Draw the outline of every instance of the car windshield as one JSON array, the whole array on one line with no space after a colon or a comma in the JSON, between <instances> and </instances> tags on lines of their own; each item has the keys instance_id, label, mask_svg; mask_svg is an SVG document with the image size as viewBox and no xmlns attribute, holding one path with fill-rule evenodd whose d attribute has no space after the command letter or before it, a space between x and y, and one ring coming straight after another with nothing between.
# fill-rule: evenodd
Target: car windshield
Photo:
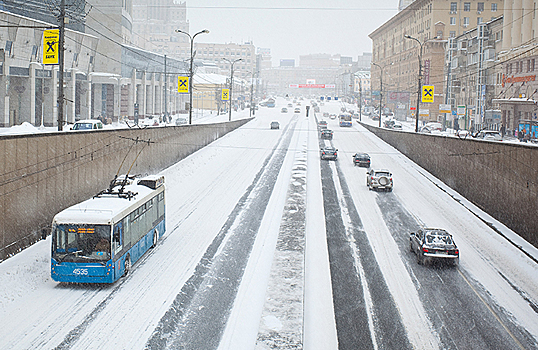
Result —
<instances>
[{"instance_id":1,"label":"car windshield","mask_svg":"<svg viewBox=\"0 0 538 350\"><path fill-rule=\"evenodd\" d=\"M450 236L446 234L433 233L429 233L428 235L427 233L425 239L428 244L437 245L449 245L453 244Z\"/></svg>"},{"instance_id":2,"label":"car windshield","mask_svg":"<svg viewBox=\"0 0 538 350\"><path fill-rule=\"evenodd\" d=\"M55 224L52 231L53 239L53 243L52 252L53 258L61 262L65 261L74 262L105 261L109 260L111 256L111 244L110 240L111 234L111 227L107 225L77 224Z\"/></svg>"},{"instance_id":3,"label":"car windshield","mask_svg":"<svg viewBox=\"0 0 538 350\"><path fill-rule=\"evenodd\" d=\"M377 172L376 171L375 176L380 176L378 177L383 176L390 176L390 173L388 172Z\"/></svg>"}]
</instances>

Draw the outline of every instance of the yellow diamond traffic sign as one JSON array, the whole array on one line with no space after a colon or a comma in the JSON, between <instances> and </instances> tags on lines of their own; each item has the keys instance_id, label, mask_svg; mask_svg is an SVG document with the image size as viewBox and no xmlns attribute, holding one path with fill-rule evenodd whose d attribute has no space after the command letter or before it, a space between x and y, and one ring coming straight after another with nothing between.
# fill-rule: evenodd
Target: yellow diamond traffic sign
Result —
<instances>
[{"instance_id":1,"label":"yellow diamond traffic sign","mask_svg":"<svg viewBox=\"0 0 538 350\"><path fill-rule=\"evenodd\" d=\"M422 88L422 103L433 103L434 101L434 86L432 85L424 85Z\"/></svg>"},{"instance_id":2,"label":"yellow diamond traffic sign","mask_svg":"<svg viewBox=\"0 0 538 350\"><path fill-rule=\"evenodd\" d=\"M179 76L178 79L178 93L189 93L189 77Z\"/></svg>"}]
</instances>

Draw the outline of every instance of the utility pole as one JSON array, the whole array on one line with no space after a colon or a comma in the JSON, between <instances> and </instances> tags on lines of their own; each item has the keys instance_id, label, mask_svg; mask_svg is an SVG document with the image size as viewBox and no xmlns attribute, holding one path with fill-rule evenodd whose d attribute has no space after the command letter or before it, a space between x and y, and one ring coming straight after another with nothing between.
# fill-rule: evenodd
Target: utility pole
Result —
<instances>
[{"instance_id":1,"label":"utility pole","mask_svg":"<svg viewBox=\"0 0 538 350\"><path fill-rule=\"evenodd\" d=\"M168 87L167 82L167 56L165 53L164 58L164 118L166 118L165 122L165 124L168 119L168 108L167 91Z\"/></svg>"},{"instance_id":2,"label":"utility pole","mask_svg":"<svg viewBox=\"0 0 538 350\"><path fill-rule=\"evenodd\" d=\"M61 0L60 6L59 25L59 62L59 91L57 103L58 103L58 131L62 131L64 122L63 118L64 110L64 65L65 25L66 17L65 4L65 0Z\"/></svg>"}]
</instances>

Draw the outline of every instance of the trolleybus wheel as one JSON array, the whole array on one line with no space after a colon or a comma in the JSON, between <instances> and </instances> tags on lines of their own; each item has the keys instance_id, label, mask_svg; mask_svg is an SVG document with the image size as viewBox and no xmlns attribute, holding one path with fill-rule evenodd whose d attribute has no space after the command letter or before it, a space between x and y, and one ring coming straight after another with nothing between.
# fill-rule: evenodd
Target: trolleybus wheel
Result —
<instances>
[{"instance_id":1,"label":"trolleybus wheel","mask_svg":"<svg viewBox=\"0 0 538 350\"><path fill-rule=\"evenodd\" d=\"M158 232L156 229L153 236L153 240L151 248L154 248L156 246L158 239Z\"/></svg>"},{"instance_id":2,"label":"trolleybus wheel","mask_svg":"<svg viewBox=\"0 0 538 350\"><path fill-rule=\"evenodd\" d=\"M125 267L123 276L127 276L130 270L132 265L131 264L130 256L128 255L125 260Z\"/></svg>"}]
</instances>

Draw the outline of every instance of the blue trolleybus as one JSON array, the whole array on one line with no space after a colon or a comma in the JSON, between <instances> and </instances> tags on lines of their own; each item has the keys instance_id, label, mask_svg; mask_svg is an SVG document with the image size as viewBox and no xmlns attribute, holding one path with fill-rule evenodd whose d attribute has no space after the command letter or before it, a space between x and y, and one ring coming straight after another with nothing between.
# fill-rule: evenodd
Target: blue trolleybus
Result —
<instances>
[{"instance_id":1,"label":"blue trolleybus","mask_svg":"<svg viewBox=\"0 0 538 350\"><path fill-rule=\"evenodd\" d=\"M339 126L342 127L351 127L352 125L352 115L348 113L344 113L339 116Z\"/></svg>"},{"instance_id":2,"label":"blue trolleybus","mask_svg":"<svg viewBox=\"0 0 538 350\"><path fill-rule=\"evenodd\" d=\"M113 283L128 272L133 264L149 249L155 246L165 231L165 192L163 176L150 176L138 179L123 176L113 181L109 189L103 191L92 198L68 208L57 214L53 219L52 231L51 274L53 280L60 282L93 283Z\"/></svg>"}]
</instances>

